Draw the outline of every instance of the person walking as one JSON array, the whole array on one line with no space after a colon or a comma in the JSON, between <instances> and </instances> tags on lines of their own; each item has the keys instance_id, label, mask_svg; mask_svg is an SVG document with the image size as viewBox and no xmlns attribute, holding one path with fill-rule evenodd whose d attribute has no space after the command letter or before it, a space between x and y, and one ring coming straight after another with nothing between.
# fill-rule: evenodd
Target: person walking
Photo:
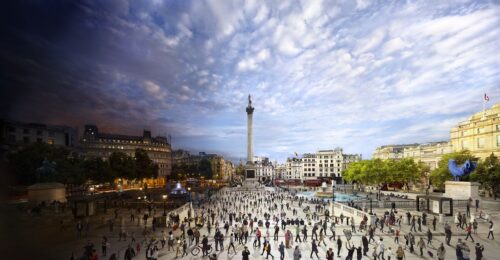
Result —
<instances>
[{"instance_id":1,"label":"person walking","mask_svg":"<svg viewBox=\"0 0 500 260\"><path fill-rule=\"evenodd\" d=\"M244 250L242 252L242 260L249 260L250 251L248 250L247 246L244 246Z\"/></svg>"},{"instance_id":2,"label":"person walking","mask_svg":"<svg viewBox=\"0 0 500 260\"><path fill-rule=\"evenodd\" d=\"M474 241L474 240L471 234L472 234L472 225L470 222L466 229L467 234L465 240L466 242L469 237L470 237L473 243Z\"/></svg>"},{"instance_id":3,"label":"person walking","mask_svg":"<svg viewBox=\"0 0 500 260\"><path fill-rule=\"evenodd\" d=\"M337 246L338 250L337 255L339 257L341 256L340 253L342 246L342 241L340 237L341 236L338 236L337 241Z\"/></svg>"},{"instance_id":4,"label":"person walking","mask_svg":"<svg viewBox=\"0 0 500 260\"><path fill-rule=\"evenodd\" d=\"M495 225L493 223L490 219L489 224L489 230L487 239L488 238L489 239L491 235L491 239L494 240L493 230L494 230L493 226Z\"/></svg>"},{"instance_id":5,"label":"person walking","mask_svg":"<svg viewBox=\"0 0 500 260\"><path fill-rule=\"evenodd\" d=\"M437 220L436 216L434 216L432 221L433 231L436 231L436 226Z\"/></svg>"},{"instance_id":6,"label":"person walking","mask_svg":"<svg viewBox=\"0 0 500 260\"><path fill-rule=\"evenodd\" d=\"M293 260L300 260L301 256L302 258L301 252L299 248L299 246L296 246L294 250L293 256Z\"/></svg>"},{"instance_id":7,"label":"person walking","mask_svg":"<svg viewBox=\"0 0 500 260\"><path fill-rule=\"evenodd\" d=\"M401 246L398 246L398 248L396 252L396 256L397 260L401 260L406 259L404 250L403 250Z\"/></svg>"},{"instance_id":8,"label":"person walking","mask_svg":"<svg viewBox=\"0 0 500 260\"><path fill-rule=\"evenodd\" d=\"M267 260L269 256L271 256L273 260L274 258L274 257L271 253L271 245L269 241L268 242L266 238L266 241L264 245L264 250L266 253L266 258Z\"/></svg>"},{"instance_id":9,"label":"person walking","mask_svg":"<svg viewBox=\"0 0 500 260\"><path fill-rule=\"evenodd\" d=\"M421 239L417 242L417 246L419 247L420 252L420 256L424 257L423 256L423 252L424 248L426 248L425 242L424 241L422 237L419 238Z\"/></svg>"},{"instance_id":10,"label":"person walking","mask_svg":"<svg viewBox=\"0 0 500 260\"><path fill-rule=\"evenodd\" d=\"M444 260L446 255L446 250L442 242L440 246L437 250L437 254L436 252L438 260Z\"/></svg>"},{"instance_id":11,"label":"person walking","mask_svg":"<svg viewBox=\"0 0 500 260\"><path fill-rule=\"evenodd\" d=\"M431 245L432 247L432 241L433 235L431 231L430 230L429 228L427 231L427 238L428 240L427 245Z\"/></svg>"},{"instance_id":12,"label":"person walking","mask_svg":"<svg viewBox=\"0 0 500 260\"><path fill-rule=\"evenodd\" d=\"M477 242L475 248L476 260L481 260L483 257L484 246L483 246L478 243Z\"/></svg>"},{"instance_id":13,"label":"person walking","mask_svg":"<svg viewBox=\"0 0 500 260\"><path fill-rule=\"evenodd\" d=\"M285 254L285 244L284 246L283 242L281 242L278 249L280 253L280 260L284 260Z\"/></svg>"},{"instance_id":14,"label":"person walking","mask_svg":"<svg viewBox=\"0 0 500 260\"><path fill-rule=\"evenodd\" d=\"M378 253L377 255L379 259L385 260L384 254L385 252L385 247L383 243L383 239L381 237L378 243Z\"/></svg>"},{"instance_id":15,"label":"person walking","mask_svg":"<svg viewBox=\"0 0 500 260\"><path fill-rule=\"evenodd\" d=\"M315 239L312 239L311 250L310 258L312 259L313 257L313 255L314 253L319 260L318 252L318 249Z\"/></svg>"},{"instance_id":16,"label":"person walking","mask_svg":"<svg viewBox=\"0 0 500 260\"><path fill-rule=\"evenodd\" d=\"M232 248L235 255L236 253L236 252L234 244L234 235L235 234L231 233L230 238L228 249L228 254L230 253L230 249ZM260 244L259 245L260 247Z\"/></svg>"},{"instance_id":17,"label":"person walking","mask_svg":"<svg viewBox=\"0 0 500 260\"><path fill-rule=\"evenodd\" d=\"M363 253L364 256L367 256L367 253L369 249L369 244L368 240L364 234L362 237Z\"/></svg>"},{"instance_id":18,"label":"person walking","mask_svg":"<svg viewBox=\"0 0 500 260\"><path fill-rule=\"evenodd\" d=\"M398 244L399 244L400 231L398 228L395 232L394 242Z\"/></svg>"},{"instance_id":19,"label":"person walking","mask_svg":"<svg viewBox=\"0 0 500 260\"><path fill-rule=\"evenodd\" d=\"M334 260L334 253L332 248L329 248L327 252L326 253L326 259L329 260Z\"/></svg>"}]
</instances>

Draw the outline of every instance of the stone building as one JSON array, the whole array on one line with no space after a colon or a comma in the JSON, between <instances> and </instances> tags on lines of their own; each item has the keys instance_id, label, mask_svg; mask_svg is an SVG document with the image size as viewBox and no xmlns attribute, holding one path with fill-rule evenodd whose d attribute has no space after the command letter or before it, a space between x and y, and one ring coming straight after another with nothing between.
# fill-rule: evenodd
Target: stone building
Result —
<instances>
[{"instance_id":1,"label":"stone building","mask_svg":"<svg viewBox=\"0 0 500 260\"><path fill-rule=\"evenodd\" d=\"M99 132L99 131L96 125L85 125L84 133L81 142L84 157L99 157L106 160L113 152L122 152L134 158L136 149L143 149L154 163L158 165L159 169L158 177L162 178L166 178L171 175L172 161L172 156L170 140L167 137L161 136L152 137L150 131L144 130L142 136L136 136L117 134L105 133Z\"/></svg>"}]
</instances>

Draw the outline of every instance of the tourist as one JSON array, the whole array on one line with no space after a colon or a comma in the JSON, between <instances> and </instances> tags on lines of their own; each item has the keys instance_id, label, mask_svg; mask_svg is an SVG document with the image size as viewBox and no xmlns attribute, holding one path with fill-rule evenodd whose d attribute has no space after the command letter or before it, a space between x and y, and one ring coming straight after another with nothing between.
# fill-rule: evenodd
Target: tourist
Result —
<instances>
[{"instance_id":1,"label":"tourist","mask_svg":"<svg viewBox=\"0 0 500 260\"><path fill-rule=\"evenodd\" d=\"M348 251L347 255L346 260L352 260L354 253L354 252L356 249L356 247L354 245L352 246L349 245L349 242L346 246L346 248Z\"/></svg>"},{"instance_id":2,"label":"tourist","mask_svg":"<svg viewBox=\"0 0 500 260\"><path fill-rule=\"evenodd\" d=\"M340 237L341 236L338 236L337 241L337 245L338 251L337 256L339 257L341 256L340 253L342 246L342 241Z\"/></svg>"},{"instance_id":3,"label":"tourist","mask_svg":"<svg viewBox=\"0 0 500 260\"><path fill-rule=\"evenodd\" d=\"M368 240L364 234L362 237L363 253L364 256L367 256L367 253L369 249L369 244Z\"/></svg>"},{"instance_id":4,"label":"tourist","mask_svg":"<svg viewBox=\"0 0 500 260\"><path fill-rule=\"evenodd\" d=\"M294 250L293 256L293 260L300 260L301 256L302 258L301 252L299 248L299 246L296 246Z\"/></svg>"},{"instance_id":5,"label":"tourist","mask_svg":"<svg viewBox=\"0 0 500 260\"><path fill-rule=\"evenodd\" d=\"M470 237L473 243L474 241L474 240L471 234L472 232L472 225L470 222L466 229L467 234L465 240L468 241L466 240Z\"/></svg>"},{"instance_id":6,"label":"tourist","mask_svg":"<svg viewBox=\"0 0 500 260\"><path fill-rule=\"evenodd\" d=\"M284 246L283 242L281 242L278 249L280 253L280 260L284 260L285 254L285 244Z\"/></svg>"},{"instance_id":7,"label":"tourist","mask_svg":"<svg viewBox=\"0 0 500 260\"><path fill-rule=\"evenodd\" d=\"M434 216L432 221L433 231L436 231L436 226L437 220L436 216Z\"/></svg>"},{"instance_id":8,"label":"tourist","mask_svg":"<svg viewBox=\"0 0 500 260\"><path fill-rule=\"evenodd\" d=\"M311 259L314 253L319 260L318 252L318 249L315 239L312 239L311 250L310 258L311 256Z\"/></svg>"},{"instance_id":9,"label":"tourist","mask_svg":"<svg viewBox=\"0 0 500 260\"><path fill-rule=\"evenodd\" d=\"M445 259L446 251L445 247L444 247L443 243L441 243L439 248L437 250L437 256L438 260L443 260Z\"/></svg>"},{"instance_id":10,"label":"tourist","mask_svg":"<svg viewBox=\"0 0 500 260\"><path fill-rule=\"evenodd\" d=\"M476 260L480 260L484 257L483 256L484 247L478 243L477 242L475 248Z\"/></svg>"},{"instance_id":11,"label":"tourist","mask_svg":"<svg viewBox=\"0 0 500 260\"><path fill-rule=\"evenodd\" d=\"M431 231L430 230L429 228L427 231L427 238L428 240L427 245L431 245L432 247L432 241L433 235Z\"/></svg>"},{"instance_id":12,"label":"tourist","mask_svg":"<svg viewBox=\"0 0 500 260\"><path fill-rule=\"evenodd\" d=\"M361 246L359 246L356 248L357 260L361 260L363 255L362 249Z\"/></svg>"},{"instance_id":13,"label":"tourist","mask_svg":"<svg viewBox=\"0 0 500 260\"><path fill-rule=\"evenodd\" d=\"M334 260L334 253L332 248L329 248L327 252L326 253L326 259L329 260Z\"/></svg>"},{"instance_id":14,"label":"tourist","mask_svg":"<svg viewBox=\"0 0 500 260\"><path fill-rule=\"evenodd\" d=\"M250 251L248 250L247 246L244 246L244 250L242 252L242 260L249 260Z\"/></svg>"},{"instance_id":15,"label":"tourist","mask_svg":"<svg viewBox=\"0 0 500 260\"><path fill-rule=\"evenodd\" d=\"M398 246L398 248L396 252L396 256L397 260L401 260L406 259L404 250L403 250L401 246Z\"/></svg>"},{"instance_id":16,"label":"tourist","mask_svg":"<svg viewBox=\"0 0 500 260\"><path fill-rule=\"evenodd\" d=\"M487 238L489 239L491 235L491 239L494 240L494 236L493 233L494 229L493 227L494 225L492 221L490 219L489 224L489 230Z\"/></svg>"},{"instance_id":17,"label":"tourist","mask_svg":"<svg viewBox=\"0 0 500 260\"><path fill-rule=\"evenodd\" d=\"M420 252L420 256L423 256L423 252L424 248L426 248L425 242L424 241L422 237L420 237L420 239L417 243L417 247L419 248Z\"/></svg>"},{"instance_id":18,"label":"tourist","mask_svg":"<svg viewBox=\"0 0 500 260\"><path fill-rule=\"evenodd\" d=\"M394 242L398 244L399 244L400 231L398 228L395 232Z\"/></svg>"},{"instance_id":19,"label":"tourist","mask_svg":"<svg viewBox=\"0 0 500 260\"><path fill-rule=\"evenodd\" d=\"M383 239L381 237L378 243L378 258L384 260L385 258L384 259L385 248L383 243Z\"/></svg>"}]
</instances>

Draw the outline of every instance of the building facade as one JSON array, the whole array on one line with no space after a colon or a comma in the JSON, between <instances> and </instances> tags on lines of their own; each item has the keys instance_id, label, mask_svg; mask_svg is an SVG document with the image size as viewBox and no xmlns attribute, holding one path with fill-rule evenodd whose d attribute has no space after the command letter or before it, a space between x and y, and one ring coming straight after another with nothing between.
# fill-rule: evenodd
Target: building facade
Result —
<instances>
[{"instance_id":1,"label":"building facade","mask_svg":"<svg viewBox=\"0 0 500 260\"><path fill-rule=\"evenodd\" d=\"M330 150L320 150L315 153L307 153L300 157L288 158L285 167L285 172L284 176L289 179L312 180L326 178L334 179L338 182L342 182L342 173L350 163L360 161L362 158L361 154L344 154L342 148L337 148Z\"/></svg>"},{"instance_id":2,"label":"building facade","mask_svg":"<svg viewBox=\"0 0 500 260\"><path fill-rule=\"evenodd\" d=\"M404 149L404 158L412 158L416 162L422 162L430 167L431 171L438 167L438 163L441 159L444 154L452 153L451 143L447 141L441 141L439 142L433 142L420 144L416 146L409 146Z\"/></svg>"},{"instance_id":3,"label":"building facade","mask_svg":"<svg viewBox=\"0 0 500 260\"><path fill-rule=\"evenodd\" d=\"M29 144L38 143L45 143L51 145L61 146L69 148L73 148L78 145L77 129L66 126L60 126L35 123L25 123L8 120L0 120L0 142L2 151L6 151L16 149Z\"/></svg>"},{"instance_id":4,"label":"building facade","mask_svg":"<svg viewBox=\"0 0 500 260\"><path fill-rule=\"evenodd\" d=\"M414 143L416 144L389 145L384 145L376 148L373 154L372 155L372 159L377 159L386 160L390 159L399 160L403 158L404 158L404 149L415 147L416 147L420 144Z\"/></svg>"},{"instance_id":5,"label":"building facade","mask_svg":"<svg viewBox=\"0 0 500 260\"><path fill-rule=\"evenodd\" d=\"M275 164L274 164L270 161L268 157L256 156L254 156L253 165L255 169L256 177L260 179L265 178L269 180L274 180L275 178Z\"/></svg>"},{"instance_id":6,"label":"building facade","mask_svg":"<svg viewBox=\"0 0 500 260\"><path fill-rule=\"evenodd\" d=\"M158 165L159 169L158 177L163 178L170 176L172 167L172 155L170 142L167 138L162 136L152 137L150 131L144 130L142 136L134 136L117 134L103 133L99 132L97 126L93 125L85 125L85 128L83 136L81 140L81 145L83 149L83 155L86 157L99 157L106 160L114 152L122 152L134 158L136 149L143 149L154 163Z\"/></svg>"},{"instance_id":7,"label":"building facade","mask_svg":"<svg viewBox=\"0 0 500 260\"><path fill-rule=\"evenodd\" d=\"M453 151L456 152L463 150L469 150L475 156L484 159L493 153L496 157L500 156L500 103L496 103L490 108L474 114L467 120L461 122L456 126L451 129L450 140Z\"/></svg>"}]
</instances>

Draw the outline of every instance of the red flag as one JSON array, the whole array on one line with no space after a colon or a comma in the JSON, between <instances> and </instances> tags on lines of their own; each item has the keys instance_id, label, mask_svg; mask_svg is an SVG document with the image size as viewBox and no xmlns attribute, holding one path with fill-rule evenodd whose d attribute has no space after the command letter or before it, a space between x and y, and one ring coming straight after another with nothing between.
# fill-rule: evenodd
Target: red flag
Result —
<instances>
[{"instance_id":1,"label":"red flag","mask_svg":"<svg viewBox=\"0 0 500 260\"><path fill-rule=\"evenodd\" d=\"M489 101L489 98L485 92L484 97L484 101L487 102Z\"/></svg>"}]
</instances>

